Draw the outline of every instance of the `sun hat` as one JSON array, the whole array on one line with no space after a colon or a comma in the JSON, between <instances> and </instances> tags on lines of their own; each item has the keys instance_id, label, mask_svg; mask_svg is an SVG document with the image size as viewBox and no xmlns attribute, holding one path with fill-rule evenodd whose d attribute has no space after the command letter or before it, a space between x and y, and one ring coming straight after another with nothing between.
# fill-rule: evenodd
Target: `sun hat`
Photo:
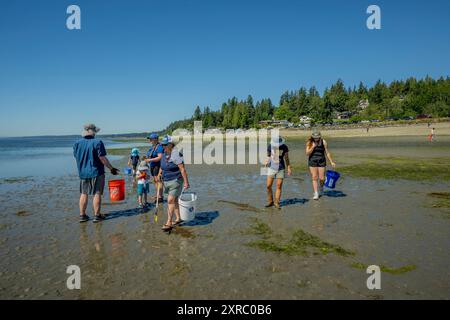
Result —
<instances>
[{"instance_id":1,"label":"sun hat","mask_svg":"<svg viewBox=\"0 0 450 320\"><path fill-rule=\"evenodd\" d=\"M138 148L133 148L131 151L131 155L135 156L139 155L140 152Z\"/></svg>"},{"instance_id":2,"label":"sun hat","mask_svg":"<svg viewBox=\"0 0 450 320\"><path fill-rule=\"evenodd\" d=\"M163 145L173 144L173 140L171 136L166 135L161 141L161 145L165 146Z\"/></svg>"},{"instance_id":3,"label":"sun hat","mask_svg":"<svg viewBox=\"0 0 450 320\"><path fill-rule=\"evenodd\" d=\"M141 161L138 168L139 171L149 170L149 167L147 162L145 161Z\"/></svg>"},{"instance_id":4,"label":"sun hat","mask_svg":"<svg viewBox=\"0 0 450 320\"><path fill-rule=\"evenodd\" d=\"M283 137L276 135L272 137L271 142L271 146L276 148L281 146L285 144L285 139Z\"/></svg>"},{"instance_id":5,"label":"sun hat","mask_svg":"<svg viewBox=\"0 0 450 320\"><path fill-rule=\"evenodd\" d=\"M320 131L316 131L316 130L312 132L311 137L315 139L321 138L321 135Z\"/></svg>"},{"instance_id":6,"label":"sun hat","mask_svg":"<svg viewBox=\"0 0 450 320\"><path fill-rule=\"evenodd\" d=\"M84 130L82 132L82 136L84 137L89 136L93 136L100 131L100 128L96 127L95 124L91 124L93 123L84 125Z\"/></svg>"},{"instance_id":7,"label":"sun hat","mask_svg":"<svg viewBox=\"0 0 450 320\"><path fill-rule=\"evenodd\" d=\"M149 135L148 134L147 139L153 140L154 139L158 139L159 137L160 136L156 133L153 133Z\"/></svg>"}]
</instances>

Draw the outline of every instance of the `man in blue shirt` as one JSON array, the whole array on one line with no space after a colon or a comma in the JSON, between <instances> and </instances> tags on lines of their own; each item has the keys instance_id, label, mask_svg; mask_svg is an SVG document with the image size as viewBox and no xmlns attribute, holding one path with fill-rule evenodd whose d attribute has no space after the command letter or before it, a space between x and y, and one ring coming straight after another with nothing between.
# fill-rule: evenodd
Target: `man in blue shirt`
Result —
<instances>
[{"instance_id":1,"label":"man in blue shirt","mask_svg":"<svg viewBox=\"0 0 450 320\"><path fill-rule=\"evenodd\" d=\"M73 153L76 160L80 181L80 222L85 222L90 219L86 214L88 199L88 195L94 195L93 204L95 217L93 222L98 222L105 219L104 215L100 213L101 207L101 198L103 194L105 182L105 171L104 166L108 167L113 175L117 175L119 170L112 166L106 156L107 154L103 142L94 136L101 130L93 124L84 125L84 131L81 133L83 138L77 141L73 147Z\"/></svg>"},{"instance_id":2,"label":"man in blue shirt","mask_svg":"<svg viewBox=\"0 0 450 320\"><path fill-rule=\"evenodd\" d=\"M162 193L162 188L160 188L160 180L158 174L160 169L161 159L164 151L162 146L159 142L159 134L153 133L146 138L150 141L151 145L148 151L147 156L146 162L150 164L150 171L155 183L156 189L157 190L156 194L156 198L155 202L161 203L163 202Z\"/></svg>"}]
</instances>

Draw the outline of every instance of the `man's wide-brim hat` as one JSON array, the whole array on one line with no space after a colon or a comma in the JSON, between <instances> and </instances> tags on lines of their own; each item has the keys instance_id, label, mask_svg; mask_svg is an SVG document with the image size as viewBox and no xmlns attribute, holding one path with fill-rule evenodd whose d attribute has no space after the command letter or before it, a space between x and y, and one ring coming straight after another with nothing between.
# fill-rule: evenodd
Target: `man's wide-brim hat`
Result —
<instances>
[{"instance_id":1,"label":"man's wide-brim hat","mask_svg":"<svg viewBox=\"0 0 450 320\"><path fill-rule=\"evenodd\" d=\"M82 131L82 135L83 137L88 136L95 136L100 130L100 128L96 127L95 124L88 124L84 126L84 130Z\"/></svg>"},{"instance_id":2,"label":"man's wide-brim hat","mask_svg":"<svg viewBox=\"0 0 450 320\"><path fill-rule=\"evenodd\" d=\"M285 139L283 137L279 136L274 136L273 138L272 136L271 142L271 146L277 148L285 144Z\"/></svg>"}]
</instances>

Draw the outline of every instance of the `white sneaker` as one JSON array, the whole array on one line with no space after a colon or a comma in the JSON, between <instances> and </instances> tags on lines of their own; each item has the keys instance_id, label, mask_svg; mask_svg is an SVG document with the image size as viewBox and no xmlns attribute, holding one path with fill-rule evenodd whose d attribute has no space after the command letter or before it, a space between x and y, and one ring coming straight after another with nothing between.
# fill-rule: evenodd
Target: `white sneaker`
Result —
<instances>
[{"instance_id":1,"label":"white sneaker","mask_svg":"<svg viewBox=\"0 0 450 320\"><path fill-rule=\"evenodd\" d=\"M319 193L317 192L315 192L313 198L313 200L318 200L319 198Z\"/></svg>"}]
</instances>

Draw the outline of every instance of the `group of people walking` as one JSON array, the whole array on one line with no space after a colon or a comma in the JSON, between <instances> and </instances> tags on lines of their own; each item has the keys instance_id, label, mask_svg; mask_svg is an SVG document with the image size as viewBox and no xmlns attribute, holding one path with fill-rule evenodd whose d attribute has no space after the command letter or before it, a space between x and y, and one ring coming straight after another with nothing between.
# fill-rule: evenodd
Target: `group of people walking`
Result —
<instances>
[{"instance_id":1,"label":"group of people walking","mask_svg":"<svg viewBox=\"0 0 450 320\"><path fill-rule=\"evenodd\" d=\"M167 220L162 229L167 231L183 222L180 216L178 200L183 191L190 187L182 153L177 150L170 136L165 136L160 142L158 134L154 133L147 137L150 143L150 147L146 155L141 160L138 149L134 148L131 153L128 163L132 168L132 174L136 179L139 209L149 208L148 197L151 181L156 186L155 205L157 206L163 202L163 193L167 198ZM105 183L105 167L107 167L113 175L117 175L120 171L113 167L106 156L106 150L102 141L95 136L101 130L92 123L83 127L82 138L74 144L73 151L77 164L80 180L80 222L90 221L90 217L86 213L89 194L93 196L94 217L92 222L99 222L106 218L101 212L101 198L103 194ZM269 143L267 150L267 159L265 165L267 169L267 179L266 183L267 195L267 208L272 207L279 209L283 183L286 175L291 176L292 170L289 155L289 149L283 138L278 136ZM325 170L327 163L327 157L333 169L335 165L328 149L328 144L322 137L319 131L314 131L306 143L306 153L314 191L313 199L318 200L323 193L323 188L325 180ZM276 186L275 197L271 188L276 180Z\"/></svg>"},{"instance_id":2,"label":"group of people walking","mask_svg":"<svg viewBox=\"0 0 450 320\"><path fill-rule=\"evenodd\" d=\"M268 157L265 164L267 168L267 181L266 185L267 191L267 203L265 207L274 207L280 210L280 204L283 182L287 171L288 176L292 175L292 170L289 157L289 149L282 137L277 137L271 141L268 147L267 154ZM332 167L336 166L328 149L328 144L322 137L320 131L313 131L306 143L306 154L308 158L308 162L309 170L311 175L314 194L312 199L317 200L322 195L325 181L325 171L327 164L327 157ZM276 191L274 198L272 187L276 179Z\"/></svg>"},{"instance_id":3,"label":"group of people walking","mask_svg":"<svg viewBox=\"0 0 450 320\"><path fill-rule=\"evenodd\" d=\"M165 136L160 142L158 134L154 133L147 137L151 144L150 148L145 156L137 167L136 154L131 153L129 161L129 165L133 165L133 176L135 176L137 181L137 191L138 195L139 209L148 208L150 204L146 201L149 191L150 183L151 179L155 185L156 192L155 199L155 205L157 206L163 202L163 192L167 195L168 213L168 218L162 229L167 231L183 222L180 215L178 199L183 190L189 189L189 182L182 154L175 148L171 137Z\"/></svg>"},{"instance_id":4,"label":"group of people walking","mask_svg":"<svg viewBox=\"0 0 450 320\"><path fill-rule=\"evenodd\" d=\"M163 193L167 196L168 212L167 221L162 228L166 232L182 222L178 204L178 199L182 191L189 188L189 182L182 155L174 146L172 139L166 135L160 142L158 134L151 134L148 138L151 144L150 148L146 156L141 160L137 151L133 149L128 163L133 166L133 173L136 177L139 208L149 207L148 196L151 177L156 187L156 205L163 202ZM113 167L106 156L106 150L102 141L95 136L101 130L93 124L89 124L84 127L81 139L74 144L73 153L76 160L80 179L80 222L86 222L91 219L86 213L89 194L93 196L94 217L92 222L98 222L103 220L107 217L101 213L101 198L103 194L105 183L105 166L110 170L111 174L117 175L120 171Z\"/></svg>"}]
</instances>

